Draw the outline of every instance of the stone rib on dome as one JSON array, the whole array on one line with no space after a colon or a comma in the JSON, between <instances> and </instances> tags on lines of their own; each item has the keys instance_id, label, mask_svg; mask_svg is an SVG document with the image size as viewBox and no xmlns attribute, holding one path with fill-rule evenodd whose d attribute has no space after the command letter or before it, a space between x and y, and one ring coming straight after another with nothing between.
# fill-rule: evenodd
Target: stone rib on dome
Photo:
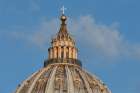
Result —
<instances>
[{"instance_id":1,"label":"stone rib on dome","mask_svg":"<svg viewBox=\"0 0 140 93\"><path fill-rule=\"evenodd\" d=\"M95 77L90 75L89 73L84 70L79 66L66 64L53 64L51 65L46 66L48 67L42 68L42 69L35 73L29 78L23 82L21 86L18 87L16 93L110 93L110 92L106 86L106 85L101 82L100 80Z\"/></svg>"}]
</instances>

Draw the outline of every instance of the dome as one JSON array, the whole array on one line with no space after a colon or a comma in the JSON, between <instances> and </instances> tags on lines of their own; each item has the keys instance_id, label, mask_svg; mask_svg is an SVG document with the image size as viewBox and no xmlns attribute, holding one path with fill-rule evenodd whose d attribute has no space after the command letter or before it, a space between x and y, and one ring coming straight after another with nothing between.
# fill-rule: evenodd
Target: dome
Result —
<instances>
[{"instance_id":1,"label":"dome","mask_svg":"<svg viewBox=\"0 0 140 93\"><path fill-rule=\"evenodd\" d=\"M62 24L58 33L57 36L52 39L50 48L48 50L48 59L44 61L44 67L34 73L19 85L15 93L111 93L105 84L99 79L97 77L90 74L82 68L82 64L80 60L78 58L78 50L76 47L75 42L72 38L67 31L66 23L65 22L67 18L64 14L61 17Z\"/></svg>"},{"instance_id":2,"label":"dome","mask_svg":"<svg viewBox=\"0 0 140 93\"><path fill-rule=\"evenodd\" d=\"M53 64L49 64L45 67L36 72L32 75L20 85L17 89L16 93L110 93L110 92L105 84L100 80L94 76L91 75L83 69L82 68L82 67L76 64L62 63L55 63Z\"/></svg>"}]
</instances>

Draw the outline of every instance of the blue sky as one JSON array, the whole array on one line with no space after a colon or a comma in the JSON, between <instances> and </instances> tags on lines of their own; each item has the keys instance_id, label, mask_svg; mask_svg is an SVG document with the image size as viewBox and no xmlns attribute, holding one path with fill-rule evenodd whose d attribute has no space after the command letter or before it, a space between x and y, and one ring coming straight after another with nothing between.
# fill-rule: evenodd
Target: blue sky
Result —
<instances>
[{"instance_id":1,"label":"blue sky","mask_svg":"<svg viewBox=\"0 0 140 93\"><path fill-rule=\"evenodd\" d=\"M98 76L102 81L106 83L112 92L113 93L139 93L140 79L140 41L140 17L139 19L140 13L139 11L140 7L140 0L68 0L18 0L0 0L0 93L10 93L14 91L19 83L20 83L30 75L34 72L39 69L43 66L43 62L47 57L47 49L50 45L51 37L58 31L60 22L59 20L60 14L60 9L64 4L67 9L66 14L68 17L68 25L69 31L73 36L76 40L79 51L79 58L82 62L84 67L90 72Z\"/></svg>"}]
</instances>

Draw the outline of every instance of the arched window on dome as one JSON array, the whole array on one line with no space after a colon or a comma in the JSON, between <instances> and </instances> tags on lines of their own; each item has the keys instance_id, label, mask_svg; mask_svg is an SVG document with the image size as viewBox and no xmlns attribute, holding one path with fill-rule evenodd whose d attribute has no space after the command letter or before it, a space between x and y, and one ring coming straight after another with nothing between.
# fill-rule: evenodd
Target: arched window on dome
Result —
<instances>
[{"instance_id":1,"label":"arched window on dome","mask_svg":"<svg viewBox=\"0 0 140 93\"><path fill-rule=\"evenodd\" d=\"M58 50L59 50L57 46L57 50L56 48L57 51L56 52L57 56L56 54L57 58L56 56L57 59L59 57L59 53Z\"/></svg>"},{"instance_id":2,"label":"arched window on dome","mask_svg":"<svg viewBox=\"0 0 140 93\"><path fill-rule=\"evenodd\" d=\"M64 58L64 50L62 46L61 51L61 58Z\"/></svg>"},{"instance_id":3,"label":"arched window on dome","mask_svg":"<svg viewBox=\"0 0 140 93\"><path fill-rule=\"evenodd\" d=\"M66 53L66 58L69 58L69 48L67 46Z\"/></svg>"}]
</instances>

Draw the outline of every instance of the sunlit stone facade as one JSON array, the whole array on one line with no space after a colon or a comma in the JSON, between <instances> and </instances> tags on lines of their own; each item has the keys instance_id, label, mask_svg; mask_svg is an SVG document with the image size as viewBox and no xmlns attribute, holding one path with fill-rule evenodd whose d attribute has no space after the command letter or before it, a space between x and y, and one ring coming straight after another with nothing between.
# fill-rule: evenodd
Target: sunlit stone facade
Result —
<instances>
[{"instance_id":1,"label":"sunlit stone facade","mask_svg":"<svg viewBox=\"0 0 140 93\"><path fill-rule=\"evenodd\" d=\"M82 68L82 63L78 59L77 54L78 56L78 50L75 45L75 42L68 32L67 30L66 23L67 17L64 15L62 15L61 18L62 23L59 31L53 39L52 38L51 46L48 50L48 59L44 61L44 67L42 68L38 71L34 73L28 78L19 85L15 93L111 93L105 84L99 79L95 76L90 74Z\"/></svg>"}]
</instances>

